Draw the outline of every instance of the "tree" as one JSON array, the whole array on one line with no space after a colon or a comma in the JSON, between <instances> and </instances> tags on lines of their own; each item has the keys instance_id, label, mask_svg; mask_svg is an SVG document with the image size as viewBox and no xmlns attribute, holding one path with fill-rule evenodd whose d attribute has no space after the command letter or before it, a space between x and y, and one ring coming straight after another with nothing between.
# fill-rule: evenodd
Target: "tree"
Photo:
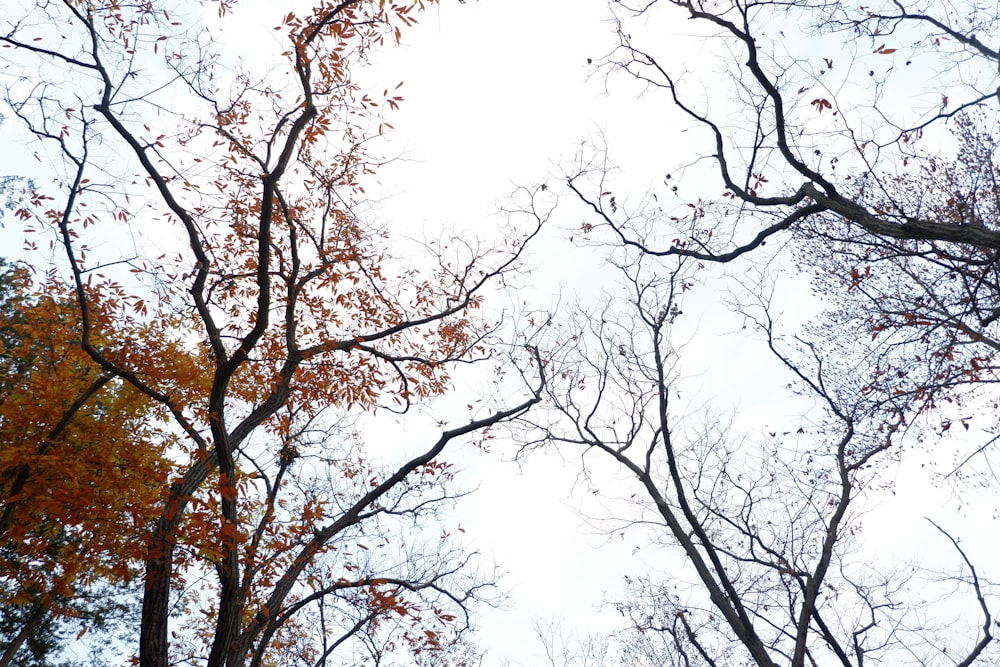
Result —
<instances>
[{"instance_id":1,"label":"tree","mask_svg":"<svg viewBox=\"0 0 1000 667\"><path fill-rule=\"evenodd\" d=\"M997 380L996 306L998 295L996 251L985 246L882 240L873 244L849 230L812 227L806 233L800 257L824 256L819 281L832 296L831 317L872 336L870 348L878 353L877 362L872 364L863 391L885 399L903 397L914 417L928 410L928 419L942 434L955 423L971 428L965 412L950 411L939 419L941 404L992 403L990 388ZM980 110L956 115L950 129L958 148L952 162L927 152L916 157L913 171L885 179L887 192L864 194L874 207L919 211L943 224L989 229L996 218L1000 192L996 141L987 131L989 115ZM949 471L957 476L977 477L973 460L986 450L977 445L972 451L958 453ZM976 420L977 425L988 428L991 422Z\"/></svg>"},{"instance_id":2,"label":"tree","mask_svg":"<svg viewBox=\"0 0 1000 667\"><path fill-rule=\"evenodd\" d=\"M854 314L893 298L903 323L884 312L886 321L867 323L869 332L931 330L938 347L916 361L953 355L962 347L991 357L987 325L992 324L990 268L1000 240L990 220L997 187L994 139L997 64L1000 55L976 36L990 33L999 17L972 5L937 15L935 3L854 6L850 3L791 4L654 2L635 7L615 2L624 16L684 15L703 28L709 51L717 54L721 85L673 73L660 55L642 49L619 17L619 48L600 64L608 72L624 72L642 83L650 94L663 92L676 111L702 133L713 169L683 168L665 176L663 202L682 200L673 208L647 211L664 222L651 231L633 223L643 215L618 204L625 199L606 191L595 197L586 186L587 169L569 174L570 188L596 215L597 224L610 230L618 242L656 257L686 257L721 264L771 253L774 242L791 247L804 267L822 261L825 297L870 286L868 304L852 308ZM931 89L900 98L915 71L942 71ZM861 55L846 63L823 52L849 36ZM685 202L685 189L711 174L721 189ZM934 404L925 391L932 385L953 390L955 382L938 380L905 389L917 402ZM901 285L918 290L919 274L931 294L890 295ZM748 113L746 118L712 104L716 95ZM966 283L964 295L939 285L955 277ZM783 23L789 17L803 27L799 35ZM948 328L954 340L946 344L939 334ZM958 145L953 158L941 146ZM879 370L890 375L901 369L888 366ZM720 92L726 88L736 91L733 99Z\"/></svg>"},{"instance_id":3,"label":"tree","mask_svg":"<svg viewBox=\"0 0 1000 667\"><path fill-rule=\"evenodd\" d=\"M595 482L587 487L608 512L609 532L636 526L649 531L652 543L645 560L661 564L662 574L646 573L626 580L627 594L615 603L630 632L614 637L624 664L712 665L917 664L985 664L993 637L990 585L954 537L935 525L945 545L955 550L962 569L946 573L893 569L865 552L861 521L866 493L882 486L885 463L905 434L904 411L888 424L882 405L857 388L836 362L828 366L816 347L780 338L765 303L759 305L754 323L802 396L816 405L782 430L745 434L729 427L721 417L683 397L688 389L680 373L684 350L673 343L671 330L682 313L683 295L693 286L689 262L664 277L640 260L622 267L633 289L629 297L613 301L556 336L573 342L552 366L554 380L545 397L556 413L538 426L536 444L582 450L586 481L611 462L631 480L625 488L605 489ZM949 604L961 598L964 608L937 626L937 613L926 603L942 580L947 583Z\"/></svg>"},{"instance_id":4,"label":"tree","mask_svg":"<svg viewBox=\"0 0 1000 667\"><path fill-rule=\"evenodd\" d=\"M60 168L58 195L40 188L17 214L64 251L80 318L80 349L110 377L121 379L170 415L177 440L168 450L173 472L156 489L155 517L138 546L143 563L142 617L138 635L138 664L151 667L182 661L203 665L326 664L330 661L387 663L400 654L436 651L468 625L467 606L481 597L488 582L447 531L420 537L450 492L454 469L440 457L449 445L522 414L539 400L541 381L526 377L517 395L501 391L496 403L444 429L427 443L372 443L351 426L351 415L407 414L448 390L452 366L514 351L495 336L502 324L477 315L485 288L517 269L521 252L544 218L540 213L526 231L508 230L493 248L449 237L434 245L425 265L393 256L392 236L361 219L365 177L375 166L367 148L386 126L381 110L399 105L397 93L369 94L352 77L371 49L400 35L424 3L322 2L276 15L259 30L265 11L253 7L247 24L233 2L218 3L220 31L240 24L238 39L205 30L199 4L37 3L7 14L1 39L15 76L5 90L10 108ZM134 249L112 248L132 235ZM178 358L171 341L184 341L184 355Z\"/></svg>"},{"instance_id":5,"label":"tree","mask_svg":"<svg viewBox=\"0 0 1000 667\"><path fill-rule=\"evenodd\" d=\"M2 267L0 293L0 473L3 506L0 515L0 578L3 593L0 622L3 649L0 665L26 664L17 653L25 645L40 666L55 658L68 618L86 629L101 628L121 614L121 599L135 575L140 561L133 545L150 525L156 486L165 482L170 467L164 453L172 441L154 404L133 388L104 373L75 343L79 322L71 291L55 281L33 290L27 269Z\"/></svg>"},{"instance_id":6,"label":"tree","mask_svg":"<svg viewBox=\"0 0 1000 667\"><path fill-rule=\"evenodd\" d=\"M583 448L587 466L610 460L635 482L620 504L596 487L618 524L653 526L653 542L667 554L663 574L633 578L619 606L633 633L622 649L634 664L737 665L988 664L992 658L996 600L982 568L944 526L927 529L955 554L956 570L933 577L907 570L885 571L864 550L861 509L873 490L892 485L885 471L915 443L984 414L986 436L969 450L948 451L935 439L941 473L968 471L974 455L986 463L981 481L996 490L996 478L989 470L996 361L997 172L996 154L997 52L980 38L996 32L996 11L974 5L726 2L654 2L614 2L619 47L597 65L609 78L637 80L645 97L666 100L666 116L686 124L694 136L692 153L665 156L663 185L635 204L601 156L567 170L568 189L590 212L582 231L588 243L606 243L629 291L556 337L549 401L556 409L553 421L538 422L537 443ZM744 434L725 427L718 416L681 398L683 351L672 332L684 310L684 296L721 266L730 265L740 290L734 304L739 324L758 333L799 397L808 399L801 419L771 432ZM812 323L799 330L782 330L772 296L776 284L811 278L819 307ZM956 633L935 623L943 612L921 606L936 580L954 584L964 630ZM687 60L662 33L682 17L699 62Z\"/></svg>"}]
</instances>

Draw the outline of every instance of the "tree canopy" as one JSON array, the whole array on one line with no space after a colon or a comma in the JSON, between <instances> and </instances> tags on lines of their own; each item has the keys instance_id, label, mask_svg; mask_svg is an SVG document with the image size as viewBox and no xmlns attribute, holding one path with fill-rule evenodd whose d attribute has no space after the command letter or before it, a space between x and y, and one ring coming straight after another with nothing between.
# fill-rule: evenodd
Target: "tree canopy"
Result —
<instances>
[{"instance_id":1,"label":"tree canopy","mask_svg":"<svg viewBox=\"0 0 1000 667\"><path fill-rule=\"evenodd\" d=\"M485 288L518 268L520 253L542 218L488 246L457 238L426 250L423 263L394 257L394 239L358 215L365 175L375 168L365 146L384 129L383 111L398 107L398 94L373 95L354 80L351 68L414 22L422 4L346 0L275 13L269 65L258 70L251 65L266 54L228 51L233 42L206 40L199 4L29 3L5 16L6 65L21 73L5 88L8 104L62 176L53 188L32 189L14 215L64 253L70 296L40 297L37 311L18 311L33 322L23 344L49 341L44 328L66 324L63 368L76 384L39 380L55 397L20 387L16 401L56 412L40 423L58 431L63 413L80 433L72 470L52 465L46 430L29 434L9 469L17 470L4 509L25 526L11 520L8 538L19 548L29 548L31 531L62 530L82 521L79 561L55 562L79 576L103 577L101 553L116 578L141 562L141 619L135 634L138 664L266 665L384 660L446 650L468 625L467 606L488 593L493 577L444 530L434 533L430 521L453 496L453 469L441 455L447 447L518 415L539 400L540 370L530 353L494 339L501 322L477 315ZM525 381L465 415L441 419L438 436L382 450L350 425L358 414L406 414L449 389L451 367L502 354L519 358ZM129 418L139 409L97 392L112 382L122 397L171 422L149 439ZM43 484L43 474L59 475L86 515L69 515L67 500ZM21 503L30 482L53 504ZM136 534L110 530L134 509ZM232 2L218 4L220 26L237 19ZM121 450L96 428L119 429ZM87 444L94 444L107 464L86 459ZM34 550L39 560L54 545L50 539ZM90 545L101 537L125 543Z\"/></svg>"}]
</instances>

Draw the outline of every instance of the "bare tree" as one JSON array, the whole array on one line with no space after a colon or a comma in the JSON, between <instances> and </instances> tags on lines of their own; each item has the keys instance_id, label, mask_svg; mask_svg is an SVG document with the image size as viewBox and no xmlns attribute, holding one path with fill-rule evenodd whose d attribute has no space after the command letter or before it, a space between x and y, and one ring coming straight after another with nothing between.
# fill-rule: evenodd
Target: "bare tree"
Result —
<instances>
[{"instance_id":1,"label":"bare tree","mask_svg":"<svg viewBox=\"0 0 1000 667\"><path fill-rule=\"evenodd\" d=\"M661 100L673 127L649 128L649 132L690 131L676 151L663 157L663 182L636 202L608 166L614 146L567 169L568 190L590 212L581 229L586 242L609 245L632 293L563 336L578 346L549 397L563 419L562 425L540 424L544 441L602 455L633 475L638 518L621 509L620 520L656 524L664 550L681 556L684 565L632 579L620 609L635 632L629 650L636 661L646 654L677 665L987 664L994 629L989 586L954 536L929 526L956 553L961 571L940 578L963 588L961 642L918 603L929 580L908 570L884 572L866 557L857 513L887 464L925 434L969 425L978 408L986 437L970 451L938 453L938 461L957 478L975 456L987 456L993 442L998 298L995 276L999 246L996 128L1000 55L984 36L997 34L998 8L973 3L711 2L611 2L620 45L595 65L611 81L637 81L646 100ZM762 336L799 395L817 403L797 424L755 436L732 433L679 399L671 325L681 312L680 296L699 280L698 265L727 265L735 275L759 272L769 262L780 266L772 280L743 291L735 303L739 318ZM775 281L811 281L819 307L811 325L779 337L770 295Z\"/></svg>"},{"instance_id":2,"label":"bare tree","mask_svg":"<svg viewBox=\"0 0 1000 667\"><path fill-rule=\"evenodd\" d=\"M544 652L545 663L551 667L581 667L610 666L613 662L607 639L599 636L583 636L563 619L544 620L537 617L532 623L532 628Z\"/></svg>"},{"instance_id":3,"label":"bare tree","mask_svg":"<svg viewBox=\"0 0 1000 667\"><path fill-rule=\"evenodd\" d=\"M816 345L779 340L766 302L746 311L802 397L814 400L816 406L781 432L737 434L707 408L685 401L677 367L683 352L673 345L671 328L681 314L682 295L692 280L685 262L664 277L657 262L644 259L622 265L632 292L557 334L559 339L574 341L552 366L554 380L545 393L556 414L538 425L537 445L580 450L585 467L613 464L632 479L627 490L592 489L609 506L609 531L634 526L649 531L663 569L629 579L616 607L628 624L616 643L627 664L713 665L787 665L962 664L987 664L994 624L989 598L991 591L957 541L941 529L945 545L959 555L960 569L948 575L952 605L961 595L965 607L959 617L946 619L928 601L936 573L894 569L864 552L860 530L866 491L874 487L905 432L904 410L898 410L895 424L885 421L886 407L854 388L835 363L827 366Z\"/></svg>"},{"instance_id":4,"label":"bare tree","mask_svg":"<svg viewBox=\"0 0 1000 667\"><path fill-rule=\"evenodd\" d=\"M615 2L620 46L598 65L610 77L625 75L642 83L646 97L657 98L704 140L692 155L668 157L663 185L638 206L614 187L600 163L569 170L569 188L594 214L585 229L606 228L615 242L656 257L689 257L721 264L789 250L797 263L818 280L818 292L841 305L833 320L874 335L885 357L867 390L906 393L915 405L935 406L943 389L948 396L995 380L996 287L998 172L995 131L1000 90L1000 55L980 38L996 32L997 9L974 4L892 3L858 6L851 3L653 2L637 5ZM698 28L699 68L664 50L667 40L650 49L658 31L680 16Z\"/></svg>"},{"instance_id":5,"label":"bare tree","mask_svg":"<svg viewBox=\"0 0 1000 667\"><path fill-rule=\"evenodd\" d=\"M573 190L623 242L656 256L684 255L719 262L731 261L818 218L842 223L874 239L919 241L944 247L961 244L996 250L1000 243L988 220L976 225L972 213L944 216L903 196L890 179L913 158L924 134L968 110L995 107L1000 91L996 87L1000 54L975 36L995 32L996 14L974 5L943 8L944 16L935 16L936 3L908 10L899 2L885 3L884 9L841 2L799 3L677 2L655 1L636 6L617 1L619 48L599 64L605 71L630 75L647 87L647 94L660 93L706 138L704 155L713 160L723 190L692 214L672 217L684 243L664 246L632 235L621 214L605 203L606 193L596 198L577 186L576 174L569 179ZM710 85L698 70L675 73L671 56L639 46L626 20L638 17L653 22L685 17L704 29L705 52L721 57L710 65L720 73L721 86ZM925 91L898 100L889 93L906 68L934 71L931 108ZM871 43L871 52L845 62L820 50L827 36L848 40L862 55ZM867 191L885 198L875 203L862 195ZM800 47L797 53L781 46L788 43ZM712 96L720 91L730 91L722 100ZM835 95L841 88L844 103Z\"/></svg>"}]
</instances>

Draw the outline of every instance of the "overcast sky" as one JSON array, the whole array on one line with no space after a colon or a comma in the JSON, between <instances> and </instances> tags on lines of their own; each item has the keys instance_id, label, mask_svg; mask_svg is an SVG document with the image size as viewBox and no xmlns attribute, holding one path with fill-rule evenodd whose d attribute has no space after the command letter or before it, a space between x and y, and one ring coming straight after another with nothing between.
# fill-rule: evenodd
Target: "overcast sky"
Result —
<instances>
[{"instance_id":1,"label":"overcast sky","mask_svg":"<svg viewBox=\"0 0 1000 667\"><path fill-rule=\"evenodd\" d=\"M379 207L379 213L395 227L433 230L439 224L482 231L499 221L498 208L517 184L531 187L556 178L558 162L571 159L582 141L620 124L599 80L589 80L588 60L610 51L614 36L606 23L607 7L599 0L539 2L486 0L461 6L450 1L424 15L419 26L405 32L402 46L374 55L376 74L403 81L403 109L393 117L392 147L407 158L381 169L376 177L391 197ZM532 633L532 620L564 617L583 631L603 631L596 611L605 590L615 589L630 569L629 544L620 542L595 550L608 540L585 529L572 498L574 451L565 465L558 457L532 458L522 471L515 464L495 465L499 459L513 455L513 446L499 442L487 461L481 461L462 479L480 490L460 503L459 514L473 545L493 555L508 575L503 584L512 588L507 609L482 614L478 641L488 650L487 664L539 664L542 648ZM544 302L547 293L585 291L594 269L593 257L575 259L563 242L570 227L580 223L567 212L557 216L541 251L532 254L539 300Z\"/></svg>"},{"instance_id":2,"label":"overcast sky","mask_svg":"<svg viewBox=\"0 0 1000 667\"><path fill-rule=\"evenodd\" d=\"M559 165L571 159L582 143L604 137L637 193L668 171L687 140L662 97L639 97L639 89L628 80L596 76L586 61L606 55L616 44L607 4L601 0L482 0L460 6L450 1L424 15L418 27L405 32L402 46L375 55L375 74L403 82L404 107L393 119L392 147L408 158L380 169L377 179L392 197L379 206L381 216L418 227L443 223L472 229L489 224L512 187L558 180ZM531 620L563 617L581 631L608 633L621 618L613 612L596 613L605 595L621 590L622 576L660 565L631 550L643 544L640 533L610 540L586 525L578 510L583 500L570 492L578 466L573 452L565 465L555 457L531 460L520 472L512 465L473 470L485 471L479 492L461 503L461 519L478 546L491 551L510 575L512 610L483 614L479 637L490 654L486 664L538 665L542 648L531 632ZM763 344L730 335L737 326L723 315L722 294L704 289L686 326L697 333L688 352L692 371L700 373L700 390L722 408L739 409L739 427L762 430L792 417L799 406L789 404L784 387L788 380L768 361ZM945 517L974 553L989 560L999 547L995 527L996 499L992 495L964 505L946 489L932 489L922 465L934 453L918 452L904 465L889 470L897 485L894 493L870 494L871 515L865 520L876 552L897 548L930 562L943 552L922 516ZM539 299L544 299L545 290L597 294L604 288L596 257L565 242L584 213L571 202L563 202L535 263ZM787 292L786 319L801 320L815 309L804 281ZM664 44L675 43L678 59L697 60L698 41L663 35ZM917 502L927 511L912 511ZM981 521L993 527L984 533Z\"/></svg>"},{"instance_id":3,"label":"overcast sky","mask_svg":"<svg viewBox=\"0 0 1000 667\"><path fill-rule=\"evenodd\" d=\"M403 32L403 44L372 55L374 66L360 74L374 86L390 88L402 80L403 108L389 118L397 128L387 136L385 155L401 157L378 171L372 212L396 229L430 234L440 226L488 232L499 222L498 210L514 187L559 182L560 164L572 159L583 142L605 138L636 191L661 179L688 140L662 99L637 97L639 89L628 80L597 77L588 63L610 52L616 41L605 0L481 0L462 4L448 0L420 16L420 25ZM582 632L609 633L620 616L596 610L606 595L620 591L623 574L637 574L652 566L644 552L632 553L643 541L643 535L607 538L588 526L577 510L585 500L573 492L578 454L532 458L523 470L502 460L513 455L515 444L498 443L489 457L472 462L464 481L481 489L459 504L459 517L474 546L492 554L509 575L503 584L511 588L510 609L482 614L480 640L489 653L486 665L537 665L542 648L532 635L531 620L563 617ZM728 335L736 326L724 316L723 295L710 288L701 291L686 325L692 338L689 363L705 396L739 412L739 426L762 429L795 413L782 388L789 381L767 363L761 343ZM612 289L597 254L573 247L567 239L582 220L583 210L566 200L530 259L536 267L530 296L540 305ZM923 501L931 515L948 499L947 490L929 489L919 453L908 466L894 469L898 495L873 498L882 505L866 522L885 544L918 549L930 533L912 504ZM967 537L971 556L988 559L999 553L994 496L949 512L953 532ZM790 316L809 312L808 291L800 282L799 291L787 294ZM680 58L697 60L697 41L665 36ZM911 508L906 514L893 511L893 502ZM0 174L17 170L7 162Z\"/></svg>"}]
</instances>

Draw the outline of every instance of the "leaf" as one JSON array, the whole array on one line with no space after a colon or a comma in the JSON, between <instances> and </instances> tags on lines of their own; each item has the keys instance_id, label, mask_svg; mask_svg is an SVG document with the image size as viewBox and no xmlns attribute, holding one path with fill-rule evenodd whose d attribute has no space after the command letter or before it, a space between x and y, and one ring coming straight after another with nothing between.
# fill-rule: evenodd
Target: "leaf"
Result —
<instances>
[{"instance_id":1,"label":"leaf","mask_svg":"<svg viewBox=\"0 0 1000 667\"><path fill-rule=\"evenodd\" d=\"M831 109L832 105L830 101L824 98L817 98L812 101L811 104L816 107L817 111L821 113L826 109Z\"/></svg>"}]
</instances>

